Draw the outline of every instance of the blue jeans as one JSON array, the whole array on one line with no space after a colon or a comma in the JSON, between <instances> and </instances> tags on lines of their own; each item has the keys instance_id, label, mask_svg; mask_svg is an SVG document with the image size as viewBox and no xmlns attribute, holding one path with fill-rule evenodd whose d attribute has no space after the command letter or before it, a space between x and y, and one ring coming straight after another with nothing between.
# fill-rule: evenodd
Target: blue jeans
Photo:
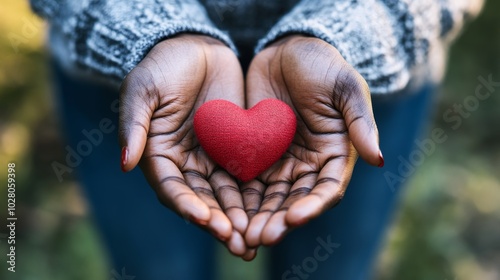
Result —
<instances>
[{"instance_id":1,"label":"blue jeans","mask_svg":"<svg viewBox=\"0 0 500 280\"><path fill-rule=\"evenodd\" d=\"M54 66L55 84L63 126L66 132L68 147L74 152L68 152L71 163L75 168L95 221L100 232L115 271L125 268L128 275L133 275L142 280L168 279L173 280L209 280L215 278L215 239L195 226L187 223L175 214L161 205L138 168L127 174L123 174L120 169L120 149L117 136L118 124L117 102L118 92L69 77L58 67ZM380 134L380 143L387 165L382 169L369 166L360 159L356 165L352 179L344 198L340 204L317 219L291 233L278 245L270 249L271 256L267 269L271 279L347 279L369 279L372 265L397 203L401 185L390 188L383 175L387 170L397 174L398 156L408 157L414 146L413 142L419 135L428 119L432 97L433 87L429 86L416 92L385 98L374 98L373 106ZM74 151L81 159L76 161ZM63 179L69 176L64 172Z\"/></svg>"}]
</instances>

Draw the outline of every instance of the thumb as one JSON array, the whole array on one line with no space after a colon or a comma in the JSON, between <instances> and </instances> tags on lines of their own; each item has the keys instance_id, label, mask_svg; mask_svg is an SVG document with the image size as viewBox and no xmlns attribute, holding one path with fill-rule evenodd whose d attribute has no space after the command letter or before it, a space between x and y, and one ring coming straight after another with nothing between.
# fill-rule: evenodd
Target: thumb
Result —
<instances>
[{"instance_id":1,"label":"thumb","mask_svg":"<svg viewBox=\"0 0 500 280\"><path fill-rule=\"evenodd\" d=\"M375 166L383 167L384 161L382 153L379 146L379 135L372 108L371 97L369 88L366 82L358 72L347 64L340 72L337 78L334 89L334 95L339 96L338 101L341 104L338 104L347 126L349 137L360 156L368 163Z\"/></svg>"},{"instance_id":2,"label":"thumb","mask_svg":"<svg viewBox=\"0 0 500 280\"><path fill-rule=\"evenodd\" d=\"M156 102L157 98L154 98L154 94L151 94L154 90L149 89L146 85L152 85L152 78L148 75L142 75L133 69L127 76L122 84L120 91L119 129L119 141L122 148L121 161L121 167L124 173L133 169L139 162L145 149L150 123L154 110L157 105Z\"/></svg>"}]
</instances>

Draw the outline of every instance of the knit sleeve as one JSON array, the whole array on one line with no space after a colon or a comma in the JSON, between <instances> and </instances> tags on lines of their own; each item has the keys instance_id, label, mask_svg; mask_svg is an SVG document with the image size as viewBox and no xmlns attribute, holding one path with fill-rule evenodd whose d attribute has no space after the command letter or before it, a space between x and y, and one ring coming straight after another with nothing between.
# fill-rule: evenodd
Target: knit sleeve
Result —
<instances>
[{"instance_id":1,"label":"knit sleeve","mask_svg":"<svg viewBox=\"0 0 500 280\"><path fill-rule=\"evenodd\" d=\"M443 76L447 50L450 43L462 27L464 22L477 14L481 8L483 0L351 0L326 1L320 0L303 0L270 31L257 45L257 52L274 41L289 34L305 34L322 39L336 47L341 54L366 80L373 94L386 94L393 93L427 82L440 80Z\"/></svg>"},{"instance_id":2,"label":"knit sleeve","mask_svg":"<svg viewBox=\"0 0 500 280\"><path fill-rule=\"evenodd\" d=\"M79 73L86 73L115 82L120 83L124 76L138 64L152 47L160 41L180 33L189 32L208 35L220 40L235 50L233 44L227 35L215 28L208 18L205 9L195 0L130 0L126 1L116 0L31 0L32 9L39 15L49 22L50 49L55 57L67 70Z\"/></svg>"}]
</instances>

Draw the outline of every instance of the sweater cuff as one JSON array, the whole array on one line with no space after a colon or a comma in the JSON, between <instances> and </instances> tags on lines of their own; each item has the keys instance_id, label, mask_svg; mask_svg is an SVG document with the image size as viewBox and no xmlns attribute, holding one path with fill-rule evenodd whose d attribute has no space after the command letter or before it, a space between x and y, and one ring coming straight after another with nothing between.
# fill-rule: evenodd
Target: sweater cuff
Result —
<instances>
[{"instance_id":1,"label":"sweater cuff","mask_svg":"<svg viewBox=\"0 0 500 280\"><path fill-rule=\"evenodd\" d=\"M293 21L286 22L275 27L262 39L258 43L255 49L256 54L266 47L279 39L289 35L297 34L301 34L314 37L325 41L335 47L346 61L355 67L357 71L361 74L368 84L372 94L386 94L400 91L408 85L411 76L403 60L392 60L388 63L389 56L380 55L370 58L372 65L366 69L356 61L366 59L354 55L350 45L341 43L346 41L345 38L341 38L341 34L335 34L329 29L316 20L310 19L309 20ZM373 71L373 65L386 65L383 67L377 67L377 71Z\"/></svg>"},{"instance_id":2,"label":"sweater cuff","mask_svg":"<svg viewBox=\"0 0 500 280\"><path fill-rule=\"evenodd\" d=\"M128 29L123 26L104 25L99 22L93 20L89 17L86 18L82 17L79 21L76 31L77 36L75 42L76 55L74 59L78 68L97 73L113 79L114 82L120 83L123 79L146 55L155 45L161 41L172 37L181 33L193 33L206 35L217 39L221 41L236 52L236 48L226 33L222 32L207 24L179 21L168 21L162 22L153 26L145 26L139 30L135 29Z\"/></svg>"},{"instance_id":3,"label":"sweater cuff","mask_svg":"<svg viewBox=\"0 0 500 280\"><path fill-rule=\"evenodd\" d=\"M67 70L76 75L82 75L92 77L118 86L127 74L142 60L153 47L161 41L175 36L181 33L192 33L206 35L219 40L236 52L236 48L226 33L217 29L208 18L204 9L197 1L158 0L141 0L127 1L105 0L101 1L85 0L76 1L64 0L59 1L51 0L32 0L34 10L39 8L41 16L46 16L50 23L50 41L51 48L58 62ZM54 4L54 8L43 4Z\"/></svg>"},{"instance_id":4,"label":"sweater cuff","mask_svg":"<svg viewBox=\"0 0 500 280\"><path fill-rule=\"evenodd\" d=\"M128 58L123 67L124 74L122 78L136 66L153 47L161 41L182 33L190 33L206 35L219 40L231 49L237 54L237 50L234 44L229 37L228 34L208 25L195 23L175 22L168 22L154 29L145 32L142 37L131 46L124 52L129 52Z\"/></svg>"}]
</instances>

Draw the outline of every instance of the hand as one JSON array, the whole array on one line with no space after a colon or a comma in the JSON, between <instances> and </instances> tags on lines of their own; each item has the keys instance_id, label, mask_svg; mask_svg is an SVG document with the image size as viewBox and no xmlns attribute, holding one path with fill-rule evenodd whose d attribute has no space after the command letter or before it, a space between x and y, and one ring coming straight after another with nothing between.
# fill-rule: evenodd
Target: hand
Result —
<instances>
[{"instance_id":1,"label":"hand","mask_svg":"<svg viewBox=\"0 0 500 280\"><path fill-rule=\"evenodd\" d=\"M272 245L280 241L288 231L309 221L335 205L342 199L351 176L357 157L357 151L371 165L383 165L383 159L378 144L378 134L372 110L369 90L365 81L342 57L334 47L319 39L295 35L280 40L259 53L252 62L247 75L246 101L249 108L265 98L276 98L285 102L293 108L297 117L297 130L293 142L281 160L276 163L255 180L243 185L242 191L246 211L251 218L245 237L248 246Z\"/></svg>"},{"instance_id":2,"label":"hand","mask_svg":"<svg viewBox=\"0 0 500 280\"><path fill-rule=\"evenodd\" d=\"M123 148L122 159L122 167L125 172L131 170L140 162L141 169L162 203L183 217L209 231L226 245L232 253L247 259L255 256L255 250L246 248L243 236L249 220L243 209L242 197L236 182L213 162L200 147L193 130L193 117L196 110L205 102L216 99L225 99L244 107L244 83L241 68L235 54L218 40L200 35L189 35L185 34L161 42L152 49L137 67L129 73L122 84L120 100L120 141Z\"/></svg>"}]
</instances>

